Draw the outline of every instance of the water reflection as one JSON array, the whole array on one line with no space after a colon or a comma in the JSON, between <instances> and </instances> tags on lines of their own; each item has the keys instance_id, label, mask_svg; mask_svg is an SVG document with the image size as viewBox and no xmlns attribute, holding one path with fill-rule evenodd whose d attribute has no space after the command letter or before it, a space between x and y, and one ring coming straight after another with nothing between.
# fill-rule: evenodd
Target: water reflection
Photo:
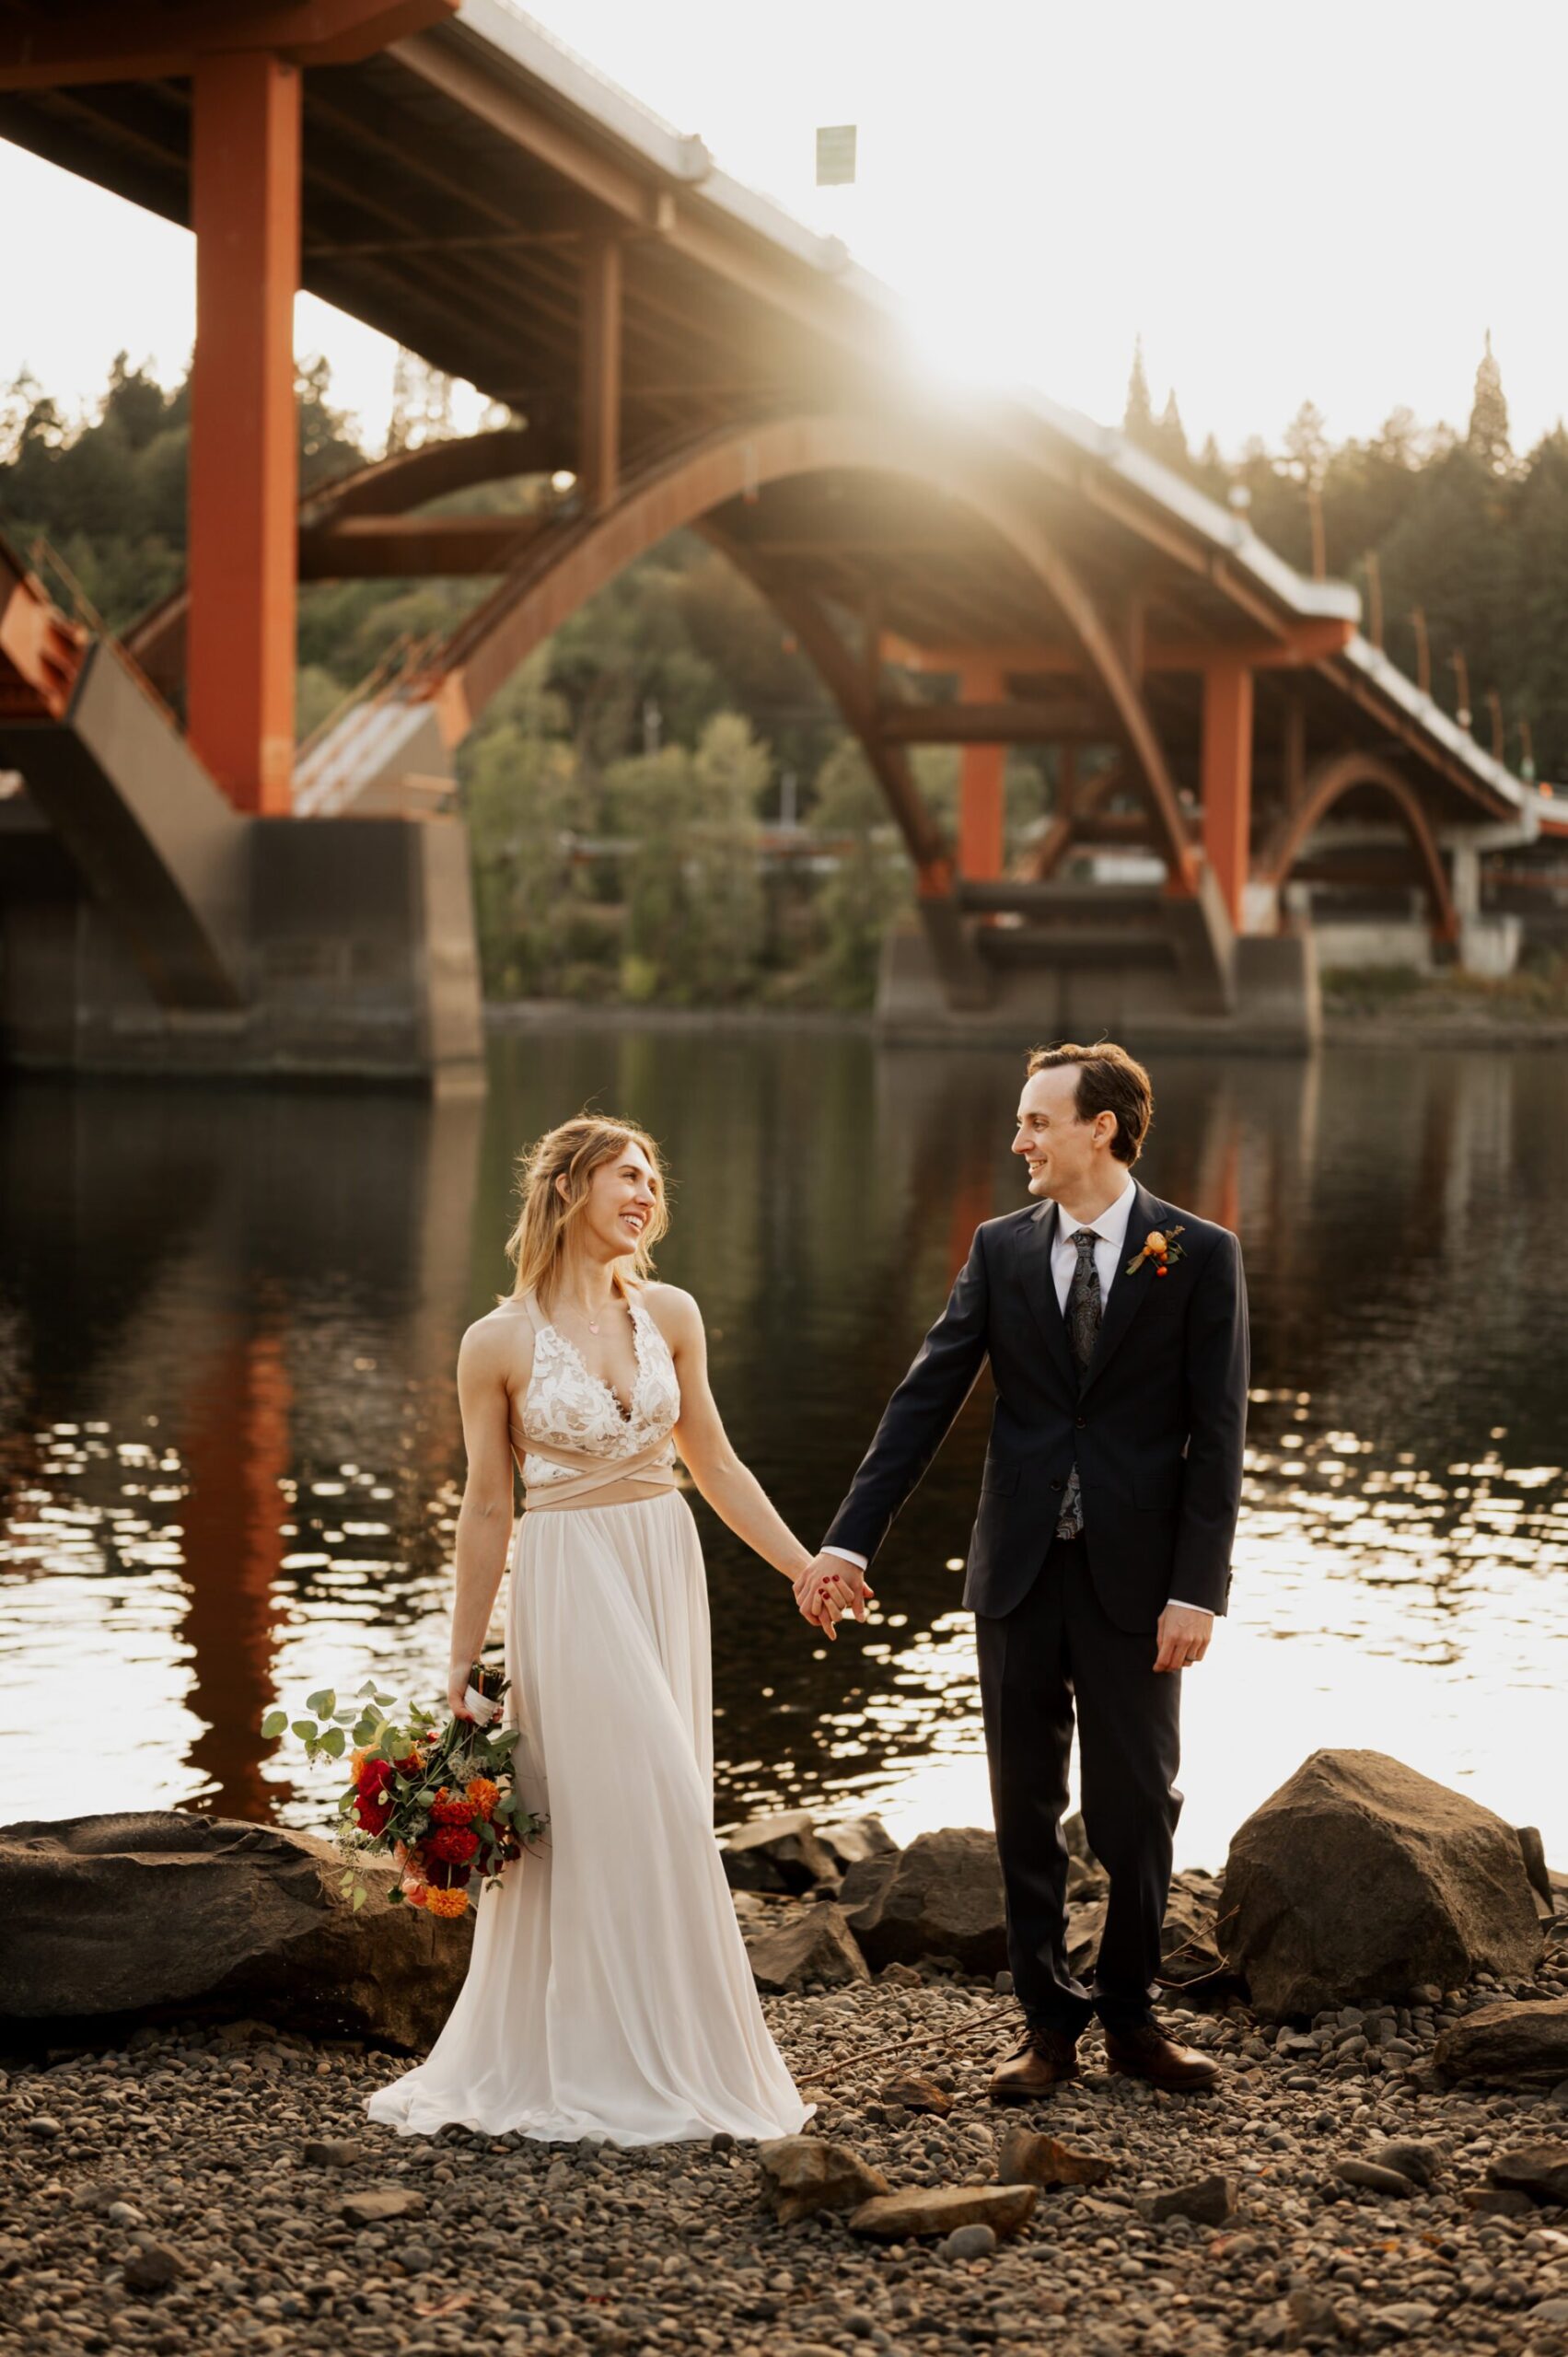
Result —
<instances>
[{"instance_id":1,"label":"water reflection","mask_svg":"<svg viewBox=\"0 0 1568 2357\"><path fill-rule=\"evenodd\" d=\"M489 1101L24 1086L0 1100L1 1637L11 1707L0 1750L11 1817L171 1802L319 1822L327 1786L294 1783L252 1735L263 1708L326 1681L437 1689L461 1453L450 1374L459 1331L503 1283L512 1155L545 1124L591 1100L647 1122L667 1148L678 1183L662 1271L704 1302L718 1398L738 1443L796 1527L815 1538L981 1217L1021 1200L1006 1149L1018 1064L1005 1054L877 1048L856 1034L690 1033L645 1022L498 1039ZM1555 1233L1568 1161L1568 1086L1555 1058L1335 1054L1311 1063L1162 1058L1149 1183L1243 1231L1254 1310L1255 1386L1249 1479L1232 1620L1188 1693L1183 1856L1216 1864L1237 1819L1318 1743L1393 1750L1542 1829L1568 1858L1558 1693L1568 1661L1568 1518L1560 1382L1568 1283ZM827 1648L801 1628L786 1587L703 1515L714 1601L721 1819L796 1797L882 1806L900 1830L986 1817L971 1625L956 1607L987 1414L983 1380L879 1564L879 1622ZM64 1720L91 1738L64 1749L29 1733Z\"/></svg>"}]
</instances>

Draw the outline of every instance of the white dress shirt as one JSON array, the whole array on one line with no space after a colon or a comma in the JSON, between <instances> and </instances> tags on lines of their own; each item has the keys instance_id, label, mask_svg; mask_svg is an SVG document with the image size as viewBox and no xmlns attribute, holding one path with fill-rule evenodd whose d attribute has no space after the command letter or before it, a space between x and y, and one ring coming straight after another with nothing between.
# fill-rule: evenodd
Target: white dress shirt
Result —
<instances>
[{"instance_id":1,"label":"white dress shirt","mask_svg":"<svg viewBox=\"0 0 1568 2357\"><path fill-rule=\"evenodd\" d=\"M1122 1269L1127 1231L1135 1199L1135 1187L1130 1174L1121 1193L1094 1221L1074 1221L1057 1206L1056 1231L1051 1249L1051 1268L1060 1310L1065 1315L1072 1280L1077 1262L1077 1248L1073 1238L1081 1228L1090 1228L1097 1237L1094 1256L1103 1308ZM837 1555L865 1571L868 1559L845 1548L829 1545L820 1551ZM1212 1620L1207 1608L1187 1605L1183 1608L1203 1611ZM1173 1596L1168 1601L1181 1606L1182 1600Z\"/></svg>"}]
</instances>

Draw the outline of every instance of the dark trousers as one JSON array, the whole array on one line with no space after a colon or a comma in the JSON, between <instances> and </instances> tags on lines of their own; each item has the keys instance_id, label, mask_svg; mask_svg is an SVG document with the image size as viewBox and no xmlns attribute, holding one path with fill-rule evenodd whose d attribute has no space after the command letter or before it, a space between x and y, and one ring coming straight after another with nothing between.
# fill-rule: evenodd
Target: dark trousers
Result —
<instances>
[{"instance_id":1,"label":"dark trousers","mask_svg":"<svg viewBox=\"0 0 1568 2357\"><path fill-rule=\"evenodd\" d=\"M1016 1993L1030 2025L1079 2031L1096 2011L1109 2026L1147 2021L1156 1981L1180 1795L1173 1787L1179 1759L1179 1672L1155 1673L1156 1639L1119 1630L1098 1604L1081 1538L1053 1541L1040 1573L1023 1599L1002 1618L976 1615L980 1680L997 1840L1005 1892L1009 1957ZM1093 1986L1086 1988L1068 1969L1065 1935L1066 1847L1062 1832L1075 1713L1080 1749L1082 1807L1089 1845L1109 1876L1109 1904Z\"/></svg>"}]
</instances>

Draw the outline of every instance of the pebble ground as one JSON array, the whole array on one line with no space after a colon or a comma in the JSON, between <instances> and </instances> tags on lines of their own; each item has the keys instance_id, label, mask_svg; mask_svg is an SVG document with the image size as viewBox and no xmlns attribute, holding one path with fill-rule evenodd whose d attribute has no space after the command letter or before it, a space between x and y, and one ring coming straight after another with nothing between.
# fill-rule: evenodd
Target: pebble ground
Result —
<instances>
[{"instance_id":1,"label":"pebble ground","mask_svg":"<svg viewBox=\"0 0 1568 2357\"><path fill-rule=\"evenodd\" d=\"M804 2090L821 2084L816 2131L850 2144L898 2186L989 2179L1000 2135L1014 2119L1111 2157L1114 2174L1096 2193L1042 2192L1029 2224L988 2258L960 2261L926 2244L871 2245L834 2214L782 2228L762 2209L753 2152L728 2141L634 2151L482 2140L450 2130L430 2143L367 2127L362 2099L407 2065L390 2055L244 2025L137 2031L120 2049L11 2058L0 2076L0 2344L31 2352L334 2350L430 2357L438 2351L721 2351L732 2357L809 2357L849 2351L1208 2357L1234 2349L1403 2349L1419 2357L1470 2351L1568 2357L1568 2208L1478 2216L1462 2197L1485 2186L1489 2157L1517 2142L1568 2139L1568 2086L1535 2094L1440 2089L1427 2061L1439 2027L1468 2005L1568 1991L1568 1954L1530 1984L1477 1986L1428 2010L1351 2010L1276 2034L1243 2011L1166 2016L1181 2036L1217 2053L1223 2072L1214 2094L1175 2097L1107 2076L1091 2036L1083 2084L1020 2112L995 2112L984 2098L988 2070L1011 2039L1013 2008L986 1985L930 1972L765 2002L772 2026ZM1339 2186L1334 2160L1365 2155L1384 2137L1429 2139L1442 2155L1433 2189L1405 2200ZM1237 2212L1223 2228L1144 2218L1144 2197L1217 2172L1236 2180ZM947 2081L956 2100L944 2119L905 2111L881 2091L911 2065ZM414 2196L414 2215L356 2228L343 2214L354 2193L390 2189ZM325 2165L305 2157L312 2141L346 2140L355 2150Z\"/></svg>"}]
</instances>

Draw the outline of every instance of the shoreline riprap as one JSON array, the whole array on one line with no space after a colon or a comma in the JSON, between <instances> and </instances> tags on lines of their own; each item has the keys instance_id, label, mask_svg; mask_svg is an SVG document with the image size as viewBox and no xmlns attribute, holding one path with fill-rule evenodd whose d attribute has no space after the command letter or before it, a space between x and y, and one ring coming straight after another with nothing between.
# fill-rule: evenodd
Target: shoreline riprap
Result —
<instances>
[{"instance_id":1,"label":"shoreline riprap","mask_svg":"<svg viewBox=\"0 0 1568 2357\"><path fill-rule=\"evenodd\" d=\"M1342 2008L1316 2024L1260 2025L1242 2004L1166 2018L1223 2063L1213 2096L1171 2096L1107 2074L1094 2033L1085 2041L1085 2081L1016 2114L989 2106L984 2084L1008 2028L992 1982L925 1968L763 2001L771 2025L804 2090L830 2056L865 2052L823 2088L812 2134L847 2145L896 2189L994 2181L1002 2140L1020 2124L1111 2163L1101 2185L1041 2191L1028 2223L987 2256L965 2259L939 2242L868 2240L838 2211L780 2225L766 2206L756 2148L728 2141L629 2152L445 2133L432 2143L368 2128L362 2100L407 2061L349 2040L319 2042L256 2022L140 2029L122 2047L12 2057L0 2083L5 2335L35 2353L144 2349L168 2357L214 2349L552 2351L698 2349L747 2357L815 2357L819 2351L956 2353L995 2345L1022 2357L1071 2343L1090 2357L1220 2357L1232 2348L1406 2349L1415 2356L1568 2350L1568 2207L1498 2191L1489 2174L1516 2147L1568 2142L1568 2088L1495 2091L1443 2084L1432 2059L1443 2027L1484 2004L1568 1997L1568 1956L1555 1941L1533 1981L1506 1989L1484 1980L1433 2006ZM1432 2147L1433 2183L1395 2193L1346 2183L1335 2165L1365 2163L1391 2139ZM1228 2179L1223 2224L1155 2215L1179 2188ZM945 2117L889 2099L889 2083L922 2068L953 2098Z\"/></svg>"}]
</instances>

